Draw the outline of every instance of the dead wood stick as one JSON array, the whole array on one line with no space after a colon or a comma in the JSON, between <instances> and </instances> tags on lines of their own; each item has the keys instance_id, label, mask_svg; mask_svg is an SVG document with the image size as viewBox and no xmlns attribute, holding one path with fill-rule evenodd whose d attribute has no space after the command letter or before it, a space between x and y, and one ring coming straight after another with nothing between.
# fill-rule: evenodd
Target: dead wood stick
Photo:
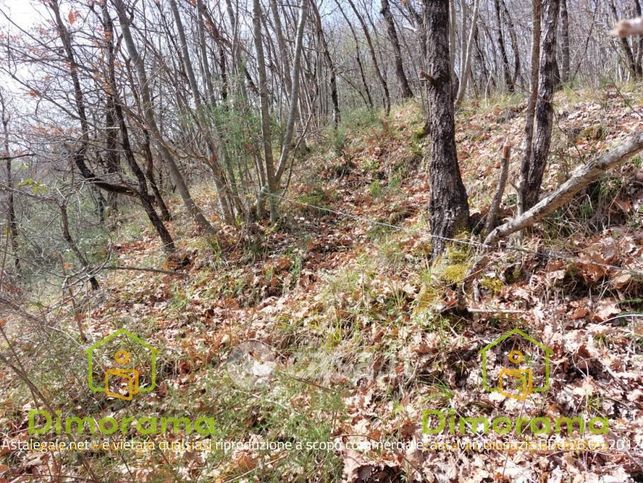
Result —
<instances>
[{"instance_id":1,"label":"dead wood stick","mask_svg":"<svg viewBox=\"0 0 643 483\"><path fill-rule=\"evenodd\" d=\"M643 149L643 130L639 130L616 147L609 151L595 158L584 166L578 168L571 177L555 191L542 199L529 210L496 228L485 239L484 245L493 245L503 238L529 226L555 211L573 198L574 195L605 173L606 171L617 167Z\"/></svg>"},{"instance_id":2,"label":"dead wood stick","mask_svg":"<svg viewBox=\"0 0 643 483\"><path fill-rule=\"evenodd\" d=\"M494 228L498 213L502 200L507 182L511 152L511 146L506 140L502 150L501 169L496 192L493 199L488 212L484 230L484 236L488 235Z\"/></svg>"}]
</instances>

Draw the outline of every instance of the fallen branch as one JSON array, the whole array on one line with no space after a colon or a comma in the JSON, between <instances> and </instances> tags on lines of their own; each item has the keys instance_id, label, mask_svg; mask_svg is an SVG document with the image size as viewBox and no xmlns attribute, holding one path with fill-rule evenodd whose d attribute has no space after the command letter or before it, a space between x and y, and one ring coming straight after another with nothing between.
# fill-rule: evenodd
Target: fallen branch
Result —
<instances>
[{"instance_id":1,"label":"fallen branch","mask_svg":"<svg viewBox=\"0 0 643 483\"><path fill-rule=\"evenodd\" d=\"M99 268L102 270L113 270L136 271L140 271L154 273L164 274L176 276L185 276L186 273L179 271L172 271L152 268L138 267L116 266L105 266Z\"/></svg>"},{"instance_id":2,"label":"fallen branch","mask_svg":"<svg viewBox=\"0 0 643 483\"><path fill-rule=\"evenodd\" d=\"M531 311L525 310L508 309L496 308L472 308L468 307L467 310L471 313L475 313L486 314L490 313L495 314L523 314Z\"/></svg>"},{"instance_id":3,"label":"fallen branch","mask_svg":"<svg viewBox=\"0 0 643 483\"><path fill-rule=\"evenodd\" d=\"M497 216L505 189L507 183L509 166L511 153L511 146L507 140L503 146L501 164L501 170L496 192L493 199L488 212L484 230L485 237L491 232L495 225Z\"/></svg>"},{"instance_id":4,"label":"fallen branch","mask_svg":"<svg viewBox=\"0 0 643 483\"><path fill-rule=\"evenodd\" d=\"M18 159L25 157L30 157L35 156L35 154L29 153L23 153L25 154L13 155L14 156L8 155L4 156L0 156L0 161L8 161Z\"/></svg>"},{"instance_id":5,"label":"fallen branch","mask_svg":"<svg viewBox=\"0 0 643 483\"><path fill-rule=\"evenodd\" d=\"M485 240L485 245L493 245L503 238L513 233L529 226L555 211L573 198L573 196L607 171L620 165L643 149L643 130L636 133L618 146L581 167L564 183L554 192L545 197L530 209L517 217L494 229Z\"/></svg>"}]
</instances>

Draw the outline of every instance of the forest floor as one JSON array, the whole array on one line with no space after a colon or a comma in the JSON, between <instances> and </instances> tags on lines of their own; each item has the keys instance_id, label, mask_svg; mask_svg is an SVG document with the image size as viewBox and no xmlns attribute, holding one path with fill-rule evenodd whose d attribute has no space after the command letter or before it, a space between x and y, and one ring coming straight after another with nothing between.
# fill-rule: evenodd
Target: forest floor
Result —
<instances>
[{"instance_id":1,"label":"forest floor","mask_svg":"<svg viewBox=\"0 0 643 483\"><path fill-rule=\"evenodd\" d=\"M431 242L427 228L428 187L420 108L411 103L397 107L387 121L365 111L351 114L339 132L312 146L298 165L287 198L280 200L285 217L278 228L263 224L253 233L222 226L225 235L220 243L208 243L196 234L175 200L171 209L179 215L170 227L185 258L179 275L119 270L100 275L101 290L71 304L53 307L60 335L49 335L46 352L29 334L16 333L15 348L25 357L26 370L63 413L121 417L142 413L211 415L217 423L215 441L254 443L228 451L216 446L208 450L53 454L1 450L0 479L20 481L54 474L87 477L87 465L105 481L432 481L613 482L642 481L643 321L643 171L639 157L590 187L556 215L487 256L479 271L466 277L479 252L475 238L460 238L439 261L428 262ZM597 92L559 92L556 101L556 127L544 191L554 188L581 164L640 127L643 102L640 89L613 86ZM525 105L515 97L467 105L458 116L458 154L473 213L485 210L493 196L504 142L514 145L510 180L517 180ZM103 398L86 390L82 349L119 328L126 328L159 349L156 391L130 402ZM491 342L516 327L548 347L550 365L549 388L522 401L483 389L480 352ZM443 410L453 417L557 418L561 416L608 419L607 434L542 434L527 423L508 434L430 434L421 427L426 410ZM113 239L114 263L121 266L169 268L151 228L134 211L125 216ZM25 388L3 367L0 416L4 439L28 440L26 410L34 407ZM503 218L515 214L515 188L508 187L502 211ZM195 196L216 221L210 190L204 187ZM576 447L564 449L537 446L546 440L575 439ZM111 439L155 439L130 432ZM508 443L507 447L474 447L485 442ZM82 327L89 342L80 341L77 327ZM282 443L281 447L259 448L261 443ZM162 437L182 441L181 434Z\"/></svg>"}]
</instances>

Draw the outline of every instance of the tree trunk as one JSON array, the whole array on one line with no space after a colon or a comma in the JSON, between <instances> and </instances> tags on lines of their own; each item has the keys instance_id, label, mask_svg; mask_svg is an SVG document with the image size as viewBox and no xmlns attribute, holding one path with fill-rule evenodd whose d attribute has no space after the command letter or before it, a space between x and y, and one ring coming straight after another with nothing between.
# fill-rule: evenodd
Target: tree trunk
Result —
<instances>
[{"instance_id":1,"label":"tree trunk","mask_svg":"<svg viewBox=\"0 0 643 483\"><path fill-rule=\"evenodd\" d=\"M449 51L449 0L425 0L425 25L427 32L427 72L426 77L428 109L427 117L430 135L429 176L431 188L429 213L431 228L433 256L439 255L443 251L446 240L469 228L469 211L467 195L461 178L457 157L455 138L455 121L454 106L451 88L451 75Z\"/></svg>"},{"instance_id":2,"label":"tree trunk","mask_svg":"<svg viewBox=\"0 0 643 483\"><path fill-rule=\"evenodd\" d=\"M452 88L453 98L455 99L457 95L457 90L459 85L459 81L457 78L455 70L457 45L456 35L457 29L457 16L455 0L449 0L449 37L450 59L450 63L452 79ZM424 39L423 53L426 58L426 39ZM464 19L464 12L463 17Z\"/></svg>"},{"instance_id":3,"label":"tree trunk","mask_svg":"<svg viewBox=\"0 0 643 483\"><path fill-rule=\"evenodd\" d=\"M569 31L569 19L567 7L567 0L560 0L560 11L561 33L561 62L560 69L561 81L563 84L569 82L570 78L570 54Z\"/></svg>"},{"instance_id":4,"label":"tree trunk","mask_svg":"<svg viewBox=\"0 0 643 483\"><path fill-rule=\"evenodd\" d=\"M125 154L125 158L138 183L139 199L149 219L163 243L163 251L168 255L174 252L176 248L169 232L153 207L152 198L148 193L146 176L136 161L131 145L120 98L118 94L115 72L115 52L113 44L113 23L105 3L103 9L103 22L108 41L108 85L107 90L112 103L113 123L121 133L122 146Z\"/></svg>"},{"instance_id":5,"label":"tree trunk","mask_svg":"<svg viewBox=\"0 0 643 483\"><path fill-rule=\"evenodd\" d=\"M203 79L204 79L207 98L207 102L213 105L215 100L214 87L212 81L212 74L210 70L205 33L204 16L206 12L205 6L203 0L197 0L197 29L199 48L199 54L201 58L200 67ZM223 85L222 86L222 98L228 83L222 74Z\"/></svg>"},{"instance_id":6,"label":"tree trunk","mask_svg":"<svg viewBox=\"0 0 643 483\"><path fill-rule=\"evenodd\" d=\"M167 254L173 253L176 249L174 242L168 230L154 208L152 202L152 198L149 194L147 188L146 176L137 163L132 150L129 138L128 130L126 125L120 101L116 98L115 109L116 119L118 123L121 134L122 144L126 159L130 168L137 179L141 203L150 221L159 235L163 244L163 251ZM111 87L115 88L115 84Z\"/></svg>"},{"instance_id":7,"label":"tree trunk","mask_svg":"<svg viewBox=\"0 0 643 483\"><path fill-rule=\"evenodd\" d=\"M90 274L89 279L91 286L93 290L98 290L100 287L97 280L93 274L91 274L91 268L87 260L76 244L71 234L69 227L69 221L65 203L64 202L58 205L61 213L62 227L63 237L73 254L74 254L85 271Z\"/></svg>"},{"instance_id":8,"label":"tree trunk","mask_svg":"<svg viewBox=\"0 0 643 483\"><path fill-rule=\"evenodd\" d=\"M376 75L382 87L384 96L384 107L387 116L390 112L391 104L388 85L381 71L375 50L370 33L362 15L359 12L353 0L347 0L355 14L362 28L370 53Z\"/></svg>"},{"instance_id":9,"label":"tree trunk","mask_svg":"<svg viewBox=\"0 0 643 483\"><path fill-rule=\"evenodd\" d=\"M402 99L406 99L414 97L411 89L406 75L404 70L402 54L398 37L396 30L394 18L390 9L389 0L381 0L381 13L383 16L387 26L387 32L393 48L396 76L397 76L400 87Z\"/></svg>"},{"instance_id":10,"label":"tree trunk","mask_svg":"<svg viewBox=\"0 0 643 483\"><path fill-rule=\"evenodd\" d=\"M289 74L291 77L289 97L290 106L286 124L286 129L282 141L282 147L275 177L278 186L287 167L294 134L294 129L298 111L297 107L299 100L300 82L301 60L303 53L303 41L305 26L307 18L308 0L301 0L300 5L300 14L297 26L295 49L294 64L292 70ZM335 78L335 69L334 64L331 64L332 77L331 82L332 87L331 94L333 98L335 127L337 127L340 119L340 115L337 94ZM326 46L326 51L328 55L327 61L332 62ZM321 30L321 21L318 16L319 24ZM313 8L316 9L314 1L312 1Z\"/></svg>"},{"instance_id":11,"label":"tree trunk","mask_svg":"<svg viewBox=\"0 0 643 483\"><path fill-rule=\"evenodd\" d=\"M172 218L171 214L163 198L155 177L154 170L154 162L150 142L149 132L145 129L143 129L144 138L143 143L143 153L146 163L146 175L155 197L156 202L160 209L162 221L170 221ZM162 188L162 172L159 172L159 183Z\"/></svg>"},{"instance_id":12,"label":"tree trunk","mask_svg":"<svg viewBox=\"0 0 643 483\"><path fill-rule=\"evenodd\" d=\"M281 18L276 0L271 0L269 2L274 24L274 28L276 36L278 49L279 49L279 56L281 57L282 75L283 81L287 92L290 92L292 88L290 74L291 76L291 70L288 52L281 22Z\"/></svg>"},{"instance_id":13,"label":"tree trunk","mask_svg":"<svg viewBox=\"0 0 643 483\"><path fill-rule=\"evenodd\" d=\"M470 71L471 57L479 10L480 4L480 0L475 0L473 13L467 42L465 51L463 52L464 60L462 64L462 71L460 74L460 83L455 103L458 107L462 102L466 92Z\"/></svg>"},{"instance_id":14,"label":"tree trunk","mask_svg":"<svg viewBox=\"0 0 643 483\"><path fill-rule=\"evenodd\" d=\"M542 6L541 0L532 0L532 38L531 59L530 82L530 96L528 102L525 119L525 153L521 165L521 173L519 190L519 212L522 213L527 209L525 205L526 182L529 170L532 164L533 150L533 137L535 108L538 95L539 61L540 57L541 21Z\"/></svg>"},{"instance_id":15,"label":"tree trunk","mask_svg":"<svg viewBox=\"0 0 643 483\"><path fill-rule=\"evenodd\" d=\"M172 178L188 212L200 228L210 236L216 236L217 232L205 217L193 200L186 184L184 178L172 156L162 140L162 136L156 123L148 81L143 60L139 54L130 30L130 23L123 0L113 0L120 21L122 33L128 51L137 71L141 94L143 114L149 130L164 161L168 166Z\"/></svg>"},{"instance_id":16,"label":"tree trunk","mask_svg":"<svg viewBox=\"0 0 643 483\"><path fill-rule=\"evenodd\" d=\"M268 200L270 207L270 216L273 223L277 221L278 217L276 196L277 190L276 176L272 148L272 134L270 112L270 103L268 89L268 84L263 42L262 25L262 12L260 0L253 0L253 29L259 82L258 89L259 87L262 138L263 153L264 157L263 161L267 186L263 186L267 191ZM259 199L258 205L263 205L263 199Z\"/></svg>"},{"instance_id":17,"label":"tree trunk","mask_svg":"<svg viewBox=\"0 0 643 483\"><path fill-rule=\"evenodd\" d=\"M170 0L170 5L174 18L179 38L183 61L188 78L189 84L192 91L197 111L197 123L205 125L207 144L210 156L209 157L210 161L209 165L212 170L213 174L221 211L227 224L234 224L234 214L231 201L222 167L218 161L226 156L222 148L222 143L217 131L216 125L208 125L208 122L202 118L202 96L196 78L189 52L185 32L176 0ZM217 147L221 148L217 154Z\"/></svg>"},{"instance_id":18,"label":"tree trunk","mask_svg":"<svg viewBox=\"0 0 643 483\"><path fill-rule=\"evenodd\" d=\"M538 98L535 108L535 136L533 141L532 158L529 166L524 166L523 173L526 175L521 184L521 194L523 211L527 210L537 203L540 192L543 176L549 155L553 122L553 98L556 81L554 73L555 67L557 26L559 10L559 0L546 0L542 2L544 7L543 18L545 23L543 32L543 36L541 44L538 93Z\"/></svg>"},{"instance_id":19,"label":"tree trunk","mask_svg":"<svg viewBox=\"0 0 643 483\"><path fill-rule=\"evenodd\" d=\"M7 219L9 243L13 254L15 270L20 272L20 258L18 252L18 228L15 210L15 199L13 189L12 166L13 157L9 155L9 128L10 117L7 112L7 108L4 97L0 94L0 102L3 130L3 143L6 160L7 184L8 189L7 200Z\"/></svg>"},{"instance_id":20,"label":"tree trunk","mask_svg":"<svg viewBox=\"0 0 643 483\"><path fill-rule=\"evenodd\" d=\"M355 31L355 29L349 19L342 7L341 0L334 0L337 6L348 25L355 43L355 48L356 60L360 73L361 80L365 90L366 102L369 108L373 109L374 105L366 77L360 51L359 40Z\"/></svg>"},{"instance_id":21,"label":"tree trunk","mask_svg":"<svg viewBox=\"0 0 643 483\"><path fill-rule=\"evenodd\" d=\"M510 36L512 49L514 54L514 70L512 78L512 82L514 86L515 86L520 76L521 65L520 58L520 51L519 47L516 33L512 18L504 0L500 0Z\"/></svg>"},{"instance_id":22,"label":"tree trunk","mask_svg":"<svg viewBox=\"0 0 643 483\"><path fill-rule=\"evenodd\" d=\"M330 71L331 100L333 105L333 122L336 130L339 126L341 115L339 105L339 101L337 85L337 77L335 64L330 54L330 52L322 26L321 18L315 0L311 0L310 2L312 6L313 13L318 36L322 47L322 53ZM305 0L302 4L302 9L307 5Z\"/></svg>"},{"instance_id":23,"label":"tree trunk","mask_svg":"<svg viewBox=\"0 0 643 483\"><path fill-rule=\"evenodd\" d=\"M503 32L502 11L501 12L500 0L494 0L494 4L497 24L498 28L498 34L497 38L503 66L503 71L505 83L508 91L513 93L515 88L512 76L510 70L509 62L506 50Z\"/></svg>"}]
</instances>

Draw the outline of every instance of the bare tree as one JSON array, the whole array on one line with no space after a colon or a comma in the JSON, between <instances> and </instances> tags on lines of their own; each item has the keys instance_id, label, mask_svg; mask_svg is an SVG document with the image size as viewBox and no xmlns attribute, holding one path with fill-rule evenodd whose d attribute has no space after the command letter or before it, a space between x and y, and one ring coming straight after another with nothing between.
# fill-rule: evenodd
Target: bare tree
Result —
<instances>
[{"instance_id":1,"label":"bare tree","mask_svg":"<svg viewBox=\"0 0 643 483\"><path fill-rule=\"evenodd\" d=\"M142 102L143 114L150 132L158 150L169 169L174 183L188 211L200 228L209 235L216 236L217 232L203 214L193 200L182 174L179 169L170 152L165 145L155 119L149 87L149 84L143 60L139 54L130 29L130 22L123 0L113 0L117 11L124 40L129 53L137 71Z\"/></svg>"}]
</instances>

